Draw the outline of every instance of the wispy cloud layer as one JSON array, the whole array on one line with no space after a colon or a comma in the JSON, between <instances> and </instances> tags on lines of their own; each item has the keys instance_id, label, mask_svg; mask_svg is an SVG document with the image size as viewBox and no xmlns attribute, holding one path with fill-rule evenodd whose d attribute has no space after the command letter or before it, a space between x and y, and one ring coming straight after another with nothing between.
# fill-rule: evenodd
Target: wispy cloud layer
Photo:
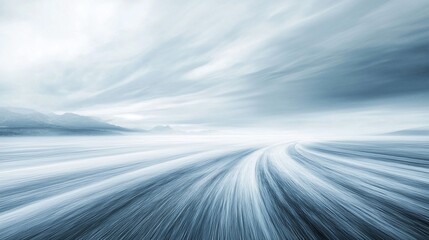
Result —
<instances>
[{"instance_id":1,"label":"wispy cloud layer","mask_svg":"<svg viewBox=\"0 0 429 240\"><path fill-rule=\"evenodd\" d=\"M259 127L263 126L284 127L317 125L332 123L357 125L356 118L374 125L381 118L398 119L390 124L417 125L428 121L429 83L429 1L401 1L371 0L365 1L157 1L59 1L43 0L19 2L5 1L0 2L0 105L28 107L58 111L71 111L97 116L120 123L136 126L146 126L156 124L173 124L189 126Z\"/></svg>"}]
</instances>

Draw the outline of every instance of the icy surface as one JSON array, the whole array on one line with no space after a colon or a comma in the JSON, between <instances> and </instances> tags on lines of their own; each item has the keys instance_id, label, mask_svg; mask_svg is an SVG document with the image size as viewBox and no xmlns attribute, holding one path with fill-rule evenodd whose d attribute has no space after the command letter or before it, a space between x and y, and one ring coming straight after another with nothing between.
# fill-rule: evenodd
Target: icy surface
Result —
<instances>
[{"instance_id":1,"label":"icy surface","mask_svg":"<svg viewBox=\"0 0 429 240\"><path fill-rule=\"evenodd\" d=\"M345 141L297 141L280 137L260 136L119 136L113 137L52 137L0 138L0 239L294 239L355 239L359 238L408 239L423 239L429 235L429 141L394 138Z\"/></svg>"}]
</instances>

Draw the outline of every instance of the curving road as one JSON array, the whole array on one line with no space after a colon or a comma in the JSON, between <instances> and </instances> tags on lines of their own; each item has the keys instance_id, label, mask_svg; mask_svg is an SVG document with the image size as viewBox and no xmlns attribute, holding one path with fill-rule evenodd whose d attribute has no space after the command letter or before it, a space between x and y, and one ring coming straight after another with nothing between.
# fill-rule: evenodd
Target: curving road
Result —
<instances>
[{"instance_id":1,"label":"curving road","mask_svg":"<svg viewBox=\"0 0 429 240\"><path fill-rule=\"evenodd\" d=\"M0 139L0 239L427 239L429 235L429 141L391 140L367 140L306 142L286 141L269 137L258 137L253 140L247 136L203 137L199 136L149 137L132 137L6 138Z\"/></svg>"}]
</instances>

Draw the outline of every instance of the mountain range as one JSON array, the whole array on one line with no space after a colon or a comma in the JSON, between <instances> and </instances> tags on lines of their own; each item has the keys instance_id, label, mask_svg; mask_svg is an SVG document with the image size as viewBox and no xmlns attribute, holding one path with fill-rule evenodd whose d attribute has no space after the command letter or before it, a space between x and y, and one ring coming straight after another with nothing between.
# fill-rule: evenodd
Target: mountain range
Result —
<instances>
[{"instance_id":1,"label":"mountain range","mask_svg":"<svg viewBox=\"0 0 429 240\"><path fill-rule=\"evenodd\" d=\"M30 109L16 108L0 108L0 136L23 135L89 135L112 134L118 134L124 132L132 131L131 130L114 125L90 117L69 113L59 114L48 113L48 114L35 111Z\"/></svg>"}]
</instances>

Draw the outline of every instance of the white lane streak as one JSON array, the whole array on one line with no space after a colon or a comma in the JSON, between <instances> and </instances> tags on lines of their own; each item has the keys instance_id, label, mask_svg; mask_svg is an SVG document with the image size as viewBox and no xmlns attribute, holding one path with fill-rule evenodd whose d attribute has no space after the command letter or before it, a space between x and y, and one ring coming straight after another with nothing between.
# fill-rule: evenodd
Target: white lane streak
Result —
<instances>
[{"instance_id":1,"label":"white lane streak","mask_svg":"<svg viewBox=\"0 0 429 240\"><path fill-rule=\"evenodd\" d=\"M126 189L132 189L137 185L149 179L172 170L180 168L184 168L196 162L203 161L221 156L229 153L234 149L218 150L201 153L191 156L184 157L170 161L158 164L110 178L72 191L48 198L12 211L6 212L0 215L0 231L7 235L8 231L10 234L10 227L19 224L28 228L32 225L36 225L48 221L52 221L62 216L67 215L67 213L84 206L90 202L102 201L102 198L115 194ZM55 214L48 216L45 213L50 212Z\"/></svg>"},{"instance_id":2,"label":"white lane streak","mask_svg":"<svg viewBox=\"0 0 429 240\"><path fill-rule=\"evenodd\" d=\"M396 165L395 167L387 164L383 165L378 161L371 161L371 159L354 157L344 157L308 149L302 146L296 146L295 150L305 157L312 160L319 159L323 166L332 170L331 174L336 176L338 180L341 179L352 181L366 191L381 198L389 196L390 201L398 203L400 205L404 202L408 203L405 207L417 211L429 211L428 206L421 205L420 202L416 202L415 195L426 196L429 191L400 180L405 178L420 183L429 184L428 174L427 170L423 168L413 167L407 168ZM401 194L404 190L413 192L413 198ZM382 174L394 175L394 178L387 178Z\"/></svg>"},{"instance_id":3,"label":"white lane streak","mask_svg":"<svg viewBox=\"0 0 429 240\"><path fill-rule=\"evenodd\" d=\"M267 239L271 237L269 236L274 232L269 221L269 216L264 206L259 188L259 184L256 177L257 171L257 165L267 148L262 148L245 157L241 160L239 165L236 165L224 179L222 184L225 188L223 192L223 196L226 206L228 206L227 212L232 213L236 212L238 214L237 218L242 218L244 223L251 225L246 229L252 232L251 235L256 238L262 236Z\"/></svg>"},{"instance_id":4,"label":"white lane streak","mask_svg":"<svg viewBox=\"0 0 429 240\"><path fill-rule=\"evenodd\" d=\"M136 153L139 152L157 150L153 148L147 149L138 146L130 147L121 147L115 148L111 147L95 148L89 148L87 147L83 149L77 148L70 148L65 146L61 148L42 151L40 151L24 148L19 148L16 153L5 153L4 151L0 151L0 169L5 170L11 170L24 167L40 166L40 165L79 160L83 158L91 158L102 157L107 155L111 156L116 155Z\"/></svg>"},{"instance_id":5,"label":"white lane streak","mask_svg":"<svg viewBox=\"0 0 429 240\"><path fill-rule=\"evenodd\" d=\"M125 154L84 159L84 158L74 161L59 162L55 164L43 164L38 167L18 168L20 169L2 171L0 175L0 208L0 212L8 211L12 209L27 205L33 202L79 188L85 185L131 171L151 165L171 160L181 156L188 156L197 153L209 150L211 147L199 147L197 150L190 146L185 147L167 147L163 150L143 151L140 153Z\"/></svg>"},{"instance_id":6,"label":"white lane streak","mask_svg":"<svg viewBox=\"0 0 429 240\"><path fill-rule=\"evenodd\" d=\"M392 187L392 181L380 176L378 176L366 170L362 170L359 166L353 165L348 165L355 160L350 158L335 162L334 160L324 158L316 155L310 156L301 151L303 154L308 156L311 161L318 164L304 167L311 170L316 175L324 179L325 185L329 185L337 191L333 193L326 192L332 197L335 196L339 204L359 218L366 222L372 223L373 226L383 226L383 231L396 238L405 239L413 238L410 234L397 226L397 221L388 216L384 210L373 206L374 200L368 201L368 197L364 192L370 193L384 201L389 200L394 200L401 206L404 202L411 203L404 207L415 208L423 205L415 204L407 198L396 193ZM352 191L346 187L339 185L337 181L342 181L360 190L360 195ZM334 182L325 178L320 175L320 171L336 180ZM296 144L293 149L299 153L297 149L303 149L300 144ZM324 170L318 169L321 164L326 169ZM333 156L337 160L342 158L339 156ZM382 185L385 187L379 187L373 184ZM330 168L332 171L325 171ZM320 192L325 194L325 191Z\"/></svg>"},{"instance_id":7,"label":"white lane streak","mask_svg":"<svg viewBox=\"0 0 429 240\"><path fill-rule=\"evenodd\" d=\"M308 147L305 145L297 145L296 148L297 151L304 156L306 156L310 159L321 157L328 160L332 160L332 162L326 162L327 164L334 165L338 164L345 165L350 165L347 167L354 169L362 170L364 171L368 170L375 171L381 173L388 173L391 175L396 175L402 178L407 178L414 181L422 181L429 184L429 178L425 178L429 173L429 169L422 167L413 166L401 163L399 163L377 160L370 156L366 157L360 156L350 156L346 157L338 155L338 153L353 153L353 151L340 149L329 148L324 146L324 150L330 150L335 152L330 153L318 151ZM395 156L384 155L394 160Z\"/></svg>"},{"instance_id":8,"label":"white lane streak","mask_svg":"<svg viewBox=\"0 0 429 240\"><path fill-rule=\"evenodd\" d=\"M90 158L83 158L72 161L60 162L28 167L23 167L11 169L0 170L0 188L25 182L38 180L71 174L75 174L79 172L95 170L100 171L108 169L117 168L121 166L126 166L135 163L145 162L155 164L164 159L168 159L175 156L183 154L191 154L196 152L209 150L209 148L196 149L190 146L186 148L168 148L157 150L152 150L133 153L124 154L109 156L102 156Z\"/></svg>"},{"instance_id":9,"label":"white lane streak","mask_svg":"<svg viewBox=\"0 0 429 240\"><path fill-rule=\"evenodd\" d=\"M370 222L377 226L385 226L385 231L387 231L393 236L403 238L411 237L408 234L400 229L395 228L389 221L388 223L381 213L375 214L373 213L377 210L365 204L358 198L344 189L332 184L324 179L319 177L314 171L302 165L288 155L286 154L288 146L280 145L275 147L274 147L268 152L271 163L275 164L276 169L284 173L292 183L294 183L301 193L305 194L311 201L327 210L327 213L336 213L338 209L331 203L334 202L342 206L356 216L366 222ZM344 219L344 225L355 231L359 231L359 229L353 227L352 223ZM365 235L361 232L356 232L357 235ZM341 218L340 214L335 217ZM296 143L291 145L295 147Z\"/></svg>"}]
</instances>

